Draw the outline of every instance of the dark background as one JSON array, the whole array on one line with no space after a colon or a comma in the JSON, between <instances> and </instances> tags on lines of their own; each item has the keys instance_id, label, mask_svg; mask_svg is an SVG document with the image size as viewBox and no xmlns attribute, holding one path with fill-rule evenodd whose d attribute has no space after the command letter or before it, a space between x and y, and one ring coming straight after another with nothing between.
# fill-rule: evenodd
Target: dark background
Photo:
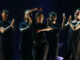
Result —
<instances>
[{"instance_id":1,"label":"dark background","mask_svg":"<svg viewBox=\"0 0 80 60\"><path fill-rule=\"evenodd\" d=\"M79 0L0 0L0 10L5 9L11 10L10 11L10 18L13 19L11 18L16 18L16 21L21 22L19 21L23 20L23 16L24 16L23 14L24 10L29 9L30 9L38 7L42 7L44 10L45 17L47 17L49 12L52 11L54 11L58 14L58 18L60 22L61 20L61 16L63 12L64 12L68 14L66 15L73 14L76 9L80 7L79 4L80 4Z\"/></svg>"},{"instance_id":2,"label":"dark background","mask_svg":"<svg viewBox=\"0 0 80 60\"><path fill-rule=\"evenodd\" d=\"M51 11L55 11L58 15L58 21L61 25L62 17L62 13L65 12L68 18L68 15L72 14L73 15L75 10L78 8L80 8L80 7L79 3L80 4L79 0L0 0L0 11L3 9L8 9L10 11L9 16L10 18L9 19L15 18L17 25L21 22L19 21L22 21L24 16L24 11L27 9L32 9L38 7L42 7L44 11L43 10L45 17L45 23L46 21L46 17L48 17L48 13ZM14 36L15 41L14 39L13 43L14 41L13 45L14 43L14 52L15 50L14 56L14 60L19 60L19 54L20 56L19 51L17 48L19 44L20 43L18 43L20 39L19 38L19 34L17 33L19 33L18 30L14 32L17 32L16 34L14 33L15 37L16 36L16 40L15 38ZM1 16L0 18L1 20Z\"/></svg>"}]
</instances>

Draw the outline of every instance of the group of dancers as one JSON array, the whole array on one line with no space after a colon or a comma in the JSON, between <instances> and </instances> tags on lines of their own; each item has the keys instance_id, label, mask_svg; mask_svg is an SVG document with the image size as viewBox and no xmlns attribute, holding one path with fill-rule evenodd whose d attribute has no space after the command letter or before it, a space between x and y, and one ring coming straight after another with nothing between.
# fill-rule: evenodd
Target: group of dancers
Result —
<instances>
[{"instance_id":1,"label":"group of dancers","mask_svg":"<svg viewBox=\"0 0 80 60\"><path fill-rule=\"evenodd\" d=\"M58 60L57 58L59 50L59 36L60 30L68 30L66 35L67 35L67 39L64 40L68 40L63 44L67 47L65 47L64 60L79 60L79 49L80 45L79 47L80 39L79 41L80 33L80 8L75 11L74 15L74 19L73 20L71 14L67 20L66 15L64 12L62 15L63 21L62 19L62 24L57 23L58 19L57 21L57 13L53 11L49 13L47 20L46 18L47 24L45 24L43 23L44 19L43 9L41 8L36 8L32 9L29 9L24 11L24 21L22 21L19 25L19 27L16 27L15 24L15 19L12 19L11 23L8 19L9 14L8 16L9 11L7 10L2 10L1 13L2 20L0 20L0 46L1 44L0 49L0 60L13 60L14 53L13 42L13 31L17 29L15 28L19 28L20 36L19 45L18 49L20 50L20 59L23 60Z\"/></svg>"}]
</instances>

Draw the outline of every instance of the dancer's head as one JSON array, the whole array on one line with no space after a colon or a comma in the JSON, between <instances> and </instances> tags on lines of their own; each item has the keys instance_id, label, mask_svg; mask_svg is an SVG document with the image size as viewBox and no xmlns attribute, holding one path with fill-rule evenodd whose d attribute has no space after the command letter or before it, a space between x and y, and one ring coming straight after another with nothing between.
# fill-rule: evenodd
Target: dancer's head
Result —
<instances>
[{"instance_id":1,"label":"dancer's head","mask_svg":"<svg viewBox=\"0 0 80 60\"><path fill-rule=\"evenodd\" d=\"M43 23L44 18L44 14L42 12L38 12L37 14L36 12L36 22L39 23Z\"/></svg>"}]
</instances>

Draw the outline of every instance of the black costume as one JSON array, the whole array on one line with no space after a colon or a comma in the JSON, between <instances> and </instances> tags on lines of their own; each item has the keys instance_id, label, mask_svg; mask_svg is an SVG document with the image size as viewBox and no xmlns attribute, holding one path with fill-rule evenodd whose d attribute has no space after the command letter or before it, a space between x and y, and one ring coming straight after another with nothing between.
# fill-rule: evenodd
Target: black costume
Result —
<instances>
[{"instance_id":1,"label":"black costume","mask_svg":"<svg viewBox=\"0 0 80 60\"><path fill-rule=\"evenodd\" d=\"M46 25L42 24L35 24L37 25L33 27L32 38L34 42L35 40L35 43L33 43L33 60L46 60L48 51L48 44L46 36L46 33L44 31L39 33L37 33L38 28L39 29L43 29L46 28Z\"/></svg>"},{"instance_id":2,"label":"black costume","mask_svg":"<svg viewBox=\"0 0 80 60\"><path fill-rule=\"evenodd\" d=\"M58 35L57 34L59 31L59 25L57 24L51 24L53 25L49 25L47 26L53 28L53 30L52 31L48 31L47 34L47 36L49 44L49 51L48 55L47 60L51 60L49 59L53 60L57 60L58 50L58 46L59 40L57 39Z\"/></svg>"},{"instance_id":3,"label":"black costume","mask_svg":"<svg viewBox=\"0 0 80 60\"><path fill-rule=\"evenodd\" d=\"M0 60L3 60L3 56L2 47L2 40L0 35Z\"/></svg>"},{"instance_id":4,"label":"black costume","mask_svg":"<svg viewBox=\"0 0 80 60\"><path fill-rule=\"evenodd\" d=\"M70 26L68 26L69 30L68 35L67 46L66 51L67 49L66 54L64 60L79 60L79 51L78 50L79 42L80 36L79 38L80 34L80 29L79 29L75 31L72 30ZM80 21L73 20L72 22L71 20L72 25L75 27L79 25L80 23Z\"/></svg>"},{"instance_id":5,"label":"black costume","mask_svg":"<svg viewBox=\"0 0 80 60\"><path fill-rule=\"evenodd\" d=\"M21 54L21 59L24 60L29 60L27 59L32 60L32 46L31 33L30 26L29 22L27 22L23 21L22 23L21 21L19 28L20 28L21 36L21 52L20 50Z\"/></svg>"},{"instance_id":6,"label":"black costume","mask_svg":"<svg viewBox=\"0 0 80 60\"><path fill-rule=\"evenodd\" d=\"M13 58L13 51L12 38L12 28L11 27L3 33L1 33L2 45L2 51L4 58L4 60L12 60ZM10 24L10 22L8 21L0 21L0 26L1 28L5 28L9 26Z\"/></svg>"}]
</instances>

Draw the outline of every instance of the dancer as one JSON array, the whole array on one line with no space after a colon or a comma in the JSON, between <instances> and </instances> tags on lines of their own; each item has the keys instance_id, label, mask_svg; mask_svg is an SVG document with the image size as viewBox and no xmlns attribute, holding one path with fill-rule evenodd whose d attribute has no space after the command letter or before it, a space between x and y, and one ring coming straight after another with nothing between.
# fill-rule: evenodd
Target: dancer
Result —
<instances>
[{"instance_id":1,"label":"dancer","mask_svg":"<svg viewBox=\"0 0 80 60\"><path fill-rule=\"evenodd\" d=\"M74 15L75 15L75 16L74 20L71 19L71 15L69 18L67 24L64 24L65 20L64 18L63 21L62 27L64 28L68 26L69 27L68 40L68 45L66 53L64 60L79 60L79 53L78 49L79 43L79 30L78 30L80 22L80 12L79 14L80 10L78 9L77 9ZM63 18L65 15L66 14L63 14Z\"/></svg>"},{"instance_id":2,"label":"dancer","mask_svg":"<svg viewBox=\"0 0 80 60\"><path fill-rule=\"evenodd\" d=\"M29 10L25 10L24 15L24 21L20 23L20 27L19 25L21 36L21 51L20 49L21 56L21 60L32 60L32 45L31 32L32 18L31 16L32 12L37 11L38 11L38 8L36 8Z\"/></svg>"},{"instance_id":3,"label":"dancer","mask_svg":"<svg viewBox=\"0 0 80 60\"><path fill-rule=\"evenodd\" d=\"M37 14L36 12L36 26L34 26L33 30L34 28L33 41L33 60L46 60L48 52L48 43L45 31L41 32L38 31L47 27L47 26L43 24L44 16L42 12L38 12Z\"/></svg>"},{"instance_id":4,"label":"dancer","mask_svg":"<svg viewBox=\"0 0 80 60\"><path fill-rule=\"evenodd\" d=\"M13 60L13 52L14 54L13 50L12 39L12 31L15 21L14 23L14 18L11 23L11 25L8 19L8 10L2 10L1 14L2 20L0 22L0 30L2 42L2 51L4 58L4 60Z\"/></svg>"}]
</instances>

